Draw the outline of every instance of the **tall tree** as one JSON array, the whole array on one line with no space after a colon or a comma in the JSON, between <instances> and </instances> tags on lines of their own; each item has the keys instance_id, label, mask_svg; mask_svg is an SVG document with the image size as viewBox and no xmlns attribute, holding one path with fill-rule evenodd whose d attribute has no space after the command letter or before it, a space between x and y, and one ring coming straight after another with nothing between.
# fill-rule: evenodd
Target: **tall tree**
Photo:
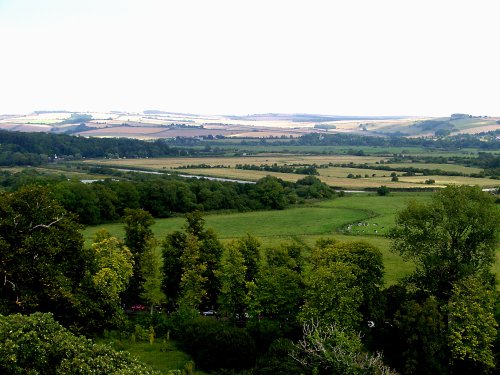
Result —
<instances>
[{"instance_id":1,"label":"tall tree","mask_svg":"<svg viewBox=\"0 0 500 375\"><path fill-rule=\"evenodd\" d=\"M431 203L412 203L397 215L396 226L389 235L393 240L393 250L416 263L416 271L402 283L413 293L413 298L403 304L395 316L395 327L403 330L402 347L406 347L401 368L404 373L475 373L488 372L493 362L492 346L496 333L496 325L494 321L491 291L495 282L490 270L495 257L495 249L500 225L500 212L489 194L482 192L479 187L463 186L450 186L434 194Z\"/></svg>"},{"instance_id":2,"label":"tall tree","mask_svg":"<svg viewBox=\"0 0 500 375\"><path fill-rule=\"evenodd\" d=\"M494 200L489 194L482 192L478 186L456 186L452 185L434 194L431 203L411 202L407 208L397 214L395 227L390 234L393 241L392 248L406 258L415 262L416 270L411 279L417 286L441 299L449 299L454 282L468 276L481 274L487 275L495 257L495 250L500 224L500 212L494 204Z\"/></svg>"},{"instance_id":3,"label":"tall tree","mask_svg":"<svg viewBox=\"0 0 500 375\"><path fill-rule=\"evenodd\" d=\"M454 283L453 291L447 307L448 313L448 340L451 351L451 359L454 365L454 373L489 373L495 366L493 344L496 337L498 325L493 314L494 304L493 288L483 284L480 279L472 276Z\"/></svg>"},{"instance_id":4,"label":"tall tree","mask_svg":"<svg viewBox=\"0 0 500 375\"><path fill-rule=\"evenodd\" d=\"M254 281L257 275L259 269L260 259L260 248L261 244L256 238L249 234L237 240L235 244L242 255L244 260L244 264L246 268L245 279L248 283Z\"/></svg>"},{"instance_id":5,"label":"tall tree","mask_svg":"<svg viewBox=\"0 0 500 375\"><path fill-rule=\"evenodd\" d=\"M141 273L144 279L144 281L141 287L141 298L150 305L150 313L152 314L155 305L160 305L167 302L166 296L161 287L162 287L163 276L161 268L161 259L160 255L157 251L157 245L155 240L151 240L150 244L141 258Z\"/></svg>"},{"instance_id":6,"label":"tall tree","mask_svg":"<svg viewBox=\"0 0 500 375\"><path fill-rule=\"evenodd\" d=\"M182 274L182 268L181 257L186 246L187 238L186 233L179 231L175 231L175 232L168 234L162 243L163 271L163 279L162 288L167 298L167 307L170 311L176 309L180 291L180 286Z\"/></svg>"},{"instance_id":7,"label":"tall tree","mask_svg":"<svg viewBox=\"0 0 500 375\"><path fill-rule=\"evenodd\" d=\"M183 260L189 260L190 264L187 268L193 269L192 258L189 256L183 257L187 250L192 251L192 246L196 246L198 250L196 259L203 268L202 277L204 281L203 290L205 290L201 304L206 308L214 308L217 303L217 298L220 287L219 280L214 273L218 269L223 247L213 230L205 228L205 224L201 212L197 211L186 214L186 224L183 232L179 231L174 232L168 235L162 245L163 252L164 274L164 279L163 288L169 300L169 306L174 308L180 293L180 287L186 265Z\"/></svg>"},{"instance_id":8,"label":"tall tree","mask_svg":"<svg viewBox=\"0 0 500 375\"><path fill-rule=\"evenodd\" d=\"M220 312L234 321L242 317L246 309L246 299L247 295L245 275L246 273L246 267L244 263L244 258L236 244L232 243L225 248L220 264L219 268L216 274L219 279L221 287L218 299Z\"/></svg>"},{"instance_id":9,"label":"tall tree","mask_svg":"<svg viewBox=\"0 0 500 375\"><path fill-rule=\"evenodd\" d=\"M133 276L130 281L129 287L124 294L124 303L136 303L140 298L142 290L141 288L145 280L141 268L141 261L144 254L146 253L153 242L153 234L151 227L154 223L154 219L150 213L141 209L125 209L125 215L123 219L125 224L125 243L132 253L134 262Z\"/></svg>"},{"instance_id":10,"label":"tall tree","mask_svg":"<svg viewBox=\"0 0 500 375\"><path fill-rule=\"evenodd\" d=\"M0 279L0 312L6 314L14 312L52 311L58 316L67 318L73 313L75 293L85 274L91 260L83 250L83 239L80 232L81 228L76 222L75 217L62 208L51 196L47 188L38 186L28 186L14 193L0 194Z\"/></svg>"},{"instance_id":11,"label":"tall tree","mask_svg":"<svg viewBox=\"0 0 500 375\"><path fill-rule=\"evenodd\" d=\"M196 237L190 234L187 235L184 251L181 256L182 272L180 287L179 307L186 309L199 309L201 304L207 293L205 287L207 279L204 275L207 267L206 263L201 262L200 247Z\"/></svg>"},{"instance_id":12,"label":"tall tree","mask_svg":"<svg viewBox=\"0 0 500 375\"><path fill-rule=\"evenodd\" d=\"M383 283L384 266L381 252L375 247L364 241L346 242L346 243L327 240L319 240L316 246L312 253L311 260L313 267L318 267L338 262L350 265L356 278L356 285L360 287L363 297L360 312L363 316L365 320L380 320L382 315L381 290Z\"/></svg>"},{"instance_id":13,"label":"tall tree","mask_svg":"<svg viewBox=\"0 0 500 375\"><path fill-rule=\"evenodd\" d=\"M250 301L251 316L261 316L272 319L278 322L285 328L294 328L297 322L297 317L302 303L304 284L302 275L296 259L290 255L288 249L296 249L292 246L285 245L279 247L266 249L264 255L264 260L261 265L255 281L248 284L250 288L249 293L252 297L252 301Z\"/></svg>"}]
</instances>

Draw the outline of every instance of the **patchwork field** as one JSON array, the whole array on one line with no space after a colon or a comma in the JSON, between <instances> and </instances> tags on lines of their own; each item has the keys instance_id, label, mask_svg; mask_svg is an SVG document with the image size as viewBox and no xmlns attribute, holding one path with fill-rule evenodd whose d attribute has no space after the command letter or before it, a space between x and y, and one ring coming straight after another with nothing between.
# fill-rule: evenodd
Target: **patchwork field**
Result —
<instances>
[{"instance_id":1,"label":"patchwork field","mask_svg":"<svg viewBox=\"0 0 500 375\"><path fill-rule=\"evenodd\" d=\"M179 158L124 159L110 160L89 160L85 163L101 166L150 170L213 177L256 181L261 178L270 175L288 181L296 181L305 176L300 174L240 169L233 168L238 164L259 165L304 165L347 164L351 162L355 164L362 164L367 163L374 166L376 162L387 159L374 156L323 155L267 154L262 154L258 156L223 157ZM330 186L349 189L355 189L376 188L383 185L393 188L416 188L443 187L449 184L461 184L478 185L485 188L498 186L498 181L487 178L475 178L460 176L445 176L437 175L404 177L402 172L396 172L399 181L392 181L391 171L372 169L356 168L329 167L325 168L318 168L319 178ZM481 169L449 164L398 163L385 165L393 168L408 167L438 169L468 173L478 173ZM431 186L424 182L429 179L434 179L435 183ZM200 164L213 167L211 168L199 168ZM222 166L225 168L212 168L215 166ZM358 178L348 178L349 174Z\"/></svg>"}]
</instances>

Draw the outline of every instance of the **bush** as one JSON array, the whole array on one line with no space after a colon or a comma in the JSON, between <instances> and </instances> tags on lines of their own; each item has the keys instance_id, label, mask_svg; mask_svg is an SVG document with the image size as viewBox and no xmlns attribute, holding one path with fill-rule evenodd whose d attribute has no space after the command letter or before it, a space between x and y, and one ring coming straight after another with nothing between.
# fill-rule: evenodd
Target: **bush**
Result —
<instances>
[{"instance_id":1,"label":"bush","mask_svg":"<svg viewBox=\"0 0 500 375\"><path fill-rule=\"evenodd\" d=\"M295 347L291 340L281 338L274 341L270 346L266 354L258 359L255 371L255 375L277 375L300 374L305 372L303 367L289 355L294 351Z\"/></svg>"},{"instance_id":2,"label":"bush","mask_svg":"<svg viewBox=\"0 0 500 375\"><path fill-rule=\"evenodd\" d=\"M385 196L389 194L390 193L389 188L386 187L388 186L382 185L377 190L377 194L380 196Z\"/></svg>"},{"instance_id":3,"label":"bush","mask_svg":"<svg viewBox=\"0 0 500 375\"><path fill-rule=\"evenodd\" d=\"M272 342L279 338L283 336L283 332L280 326L280 322L272 319L264 318L259 320L253 319L248 321L246 326L247 330L252 337L255 343L257 348L260 353L265 353L268 349Z\"/></svg>"},{"instance_id":4,"label":"bush","mask_svg":"<svg viewBox=\"0 0 500 375\"><path fill-rule=\"evenodd\" d=\"M91 374L100 375L117 374L124 375L147 374L159 374L154 370L132 358L128 352L118 352L110 346L97 344L83 337L76 336L56 322L51 314L36 313L29 316L18 315L0 316L0 373L7 374L54 374L77 375Z\"/></svg>"}]
</instances>

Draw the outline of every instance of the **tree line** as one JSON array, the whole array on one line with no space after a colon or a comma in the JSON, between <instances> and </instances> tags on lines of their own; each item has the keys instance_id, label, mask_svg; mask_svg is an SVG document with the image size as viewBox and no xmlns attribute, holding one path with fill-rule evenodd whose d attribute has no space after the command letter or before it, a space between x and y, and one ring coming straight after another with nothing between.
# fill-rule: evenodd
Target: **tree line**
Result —
<instances>
[{"instance_id":1,"label":"tree line","mask_svg":"<svg viewBox=\"0 0 500 375\"><path fill-rule=\"evenodd\" d=\"M0 130L0 165L39 165L47 163L55 157L70 160L79 160L83 158L101 158L105 157L114 158L138 158L168 156L184 156L197 154L196 150L189 150L182 148L172 147L164 140L146 141L124 138L89 138L62 134L40 133L29 133Z\"/></svg>"},{"instance_id":2,"label":"tree line","mask_svg":"<svg viewBox=\"0 0 500 375\"><path fill-rule=\"evenodd\" d=\"M166 175L162 176L142 174L131 172L118 172L116 176L120 176L120 180L108 178L90 183L84 183L78 180L68 180L63 176L49 176L30 170L16 173L6 171L0 172L0 185L10 191L15 191L24 185L36 182L40 184L48 185L54 197L65 209L78 215L79 222L86 225L92 225L119 220L124 215L125 209L143 208L159 219L196 210L206 211L229 210L243 211L269 209L283 209L291 205L300 203L308 199L325 199L334 196L334 190L314 176L307 176L295 182L287 182L272 176L263 177L254 184L242 184L234 182L224 182L205 179L189 179Z\"/></svg>"},{"instance_id":3,"label":"tree line","mask_svg":"<svg viewBox=\"0 0 500 375\"><path fill-rule=\"evenodd\" d=\"M202 140L191 138L178 137L170 140L162 139L151 141L123 138L89 138L64 134L38 133L25 133L0 130L0 165L42 165L52 160L55 156L69 160L79 160L83 158L135 158L177 156L210 155L221 155L226 151L212 145L224 144L222 139ZM247 145L261 145L265 144L293 146L363 146L386 147L421 147L433 149L446 149L477 148L483 150L499 150L499 143L496 137L500 132L496 131L477 135L465 134L435 139L429 138L407 138L400 136L393 137L381 136L365 136L353 134L326 134L310 133L295 139L277 140L273 139L268 142L264 138L257 141L249 140L242 140L234 145L239 147ZM353 150L349 153L355 154L360 151ZM200 145L206 148L192 148Z\"/></svg>"}]
</instances>

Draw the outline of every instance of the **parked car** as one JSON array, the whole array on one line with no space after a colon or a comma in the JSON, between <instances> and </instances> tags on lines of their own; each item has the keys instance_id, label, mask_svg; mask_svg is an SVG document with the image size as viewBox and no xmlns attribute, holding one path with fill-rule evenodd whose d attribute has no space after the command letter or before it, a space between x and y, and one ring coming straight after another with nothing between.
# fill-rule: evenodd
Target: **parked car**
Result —
<instances>
[{"instance_id":1,"label":"parked car","mask_svg":"<svg viewBox=\"0 0 500 375\"><path fill-rule=\"evenodd\" d=\"M145 306L141 304L134 304L136 305L132 305L130 308L131 311L136 312L140 311L144 311L146 310L146 306Z\"/></svg>"},{"instance_id":2,"label":"parked car","mask_svg":"<svg viewBox=\"0 0 500 375\"><path fill-rule=\"evenodd\" d=\"M216 311L212 310L206 310L208 311L204 311L201 313L205 316L215 316L217 314Z\"/></svg>"}]
</instances>

